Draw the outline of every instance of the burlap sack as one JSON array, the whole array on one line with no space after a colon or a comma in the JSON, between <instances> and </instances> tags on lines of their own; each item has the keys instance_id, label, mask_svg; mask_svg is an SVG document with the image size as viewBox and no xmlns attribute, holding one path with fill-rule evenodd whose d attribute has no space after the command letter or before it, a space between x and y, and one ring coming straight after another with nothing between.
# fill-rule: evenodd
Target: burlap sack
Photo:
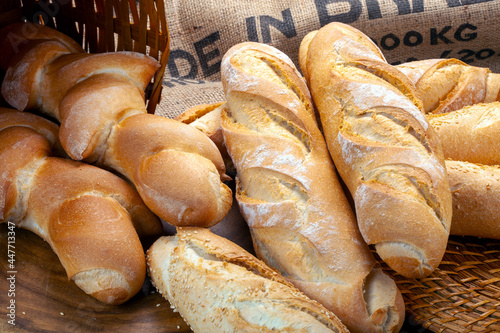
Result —
<instances>
[{"instance_id":1,"label":"burlap sack","mask_svg":"<svg viewBox=\"0 0 500 333\"><path fill-rule=\"evenodd\" d=\"M171 39L171 53L166 72L162 97L157 113L171 118L193 105L222 101L223 97L220 82L220 64L222 57L231 46L244 41L255 41L273 45L288 55L298 67L298 50L301 40L307 33L333 21L348 23L364 32L375 41L384 53L389 63L395 64L408 61L435 58L457 58L472 65L486 67L495 72L500 72L500 0L287 0L204 0L165 0L165 6Z\"/></svg>"}]
</instances>

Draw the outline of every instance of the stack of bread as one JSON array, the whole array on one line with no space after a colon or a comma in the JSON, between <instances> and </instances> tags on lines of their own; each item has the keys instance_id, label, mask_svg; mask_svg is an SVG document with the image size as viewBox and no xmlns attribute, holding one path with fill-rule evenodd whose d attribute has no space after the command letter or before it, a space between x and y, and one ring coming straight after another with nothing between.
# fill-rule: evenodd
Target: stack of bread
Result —
<instances>
[{"instance_id":1,"label":"stack of bread","mask_svg":"<svg viewBox=\"0 0 500 333\"><path fill-rule=\"evenodd\" d=\"M0 115L0 190L0 221L12 221L44 238L57 253L70 278L87 293L109 304L120 304L138 292L147 272L156 287L196 332L256 332L267 331L308 332L399 332L405 317L404 301L394 281L381 270L369 246L393 269L405 277L420 278L431 274L441 262L450 234L500 238L497 190L500 184L499 157L494 135L500 110L500 76L453 60L435 60L392 67L367 36L346 24L332 23L305 36L298 55L303 76L287 56L271 46L257 43L237 44L224 55L221 67L226 102L192 108L175 120L146 113L144 92L159 65L150 57L132 52L86 53L73 40L50 28L24 22L0 30L0 67L5 72L1 95L18 111L39 112L61 126L33 114L4 109ZM226 172L235 175L237 204L250 230L256 257L234 243L208 230L226 216L233 202ZM162 236L160 220L176 227L176 235ZM158 238L149 249L143 249L139 239L143 234ZM49 156L60 150L61 157Z\"/></svg>"}]
</instances>

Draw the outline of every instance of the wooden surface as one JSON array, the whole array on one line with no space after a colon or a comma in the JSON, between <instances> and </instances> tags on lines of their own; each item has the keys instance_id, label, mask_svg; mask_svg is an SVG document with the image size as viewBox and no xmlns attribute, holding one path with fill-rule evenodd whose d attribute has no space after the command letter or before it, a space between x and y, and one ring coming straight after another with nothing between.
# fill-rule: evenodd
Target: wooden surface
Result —
<instances>
[{"instance_id":1,"label":"wooden surface","mask_svg":"<svg viewBox=\"0 0 500 333\"><path fill-rule=\"evenodd\" d=\"M8 246L9 227L5 223L0 225L0 260L2 267L1 273L0 310L0 332L149 332L192 332L177 312L173 312L169 304L155 289L147 278L140 293L124 304L117 306L106 305L83 293L73 282L68 280L63 267L49 245L36 235L23 229L15 228L15 249L15 297L8 297L9 282L5 280L9 277ZM215 233L229 238L253 254L251 239L247 226L242 218L235 203L227 217L211 229ZM401 333L428 332L409 318L407 319ZM15 299L15 327L8 323L8 306L11 299ZM173 234L173 228L166 226L166 234ZM146 249L149 244L144 244Z\"/></svg>"}]
</instances>

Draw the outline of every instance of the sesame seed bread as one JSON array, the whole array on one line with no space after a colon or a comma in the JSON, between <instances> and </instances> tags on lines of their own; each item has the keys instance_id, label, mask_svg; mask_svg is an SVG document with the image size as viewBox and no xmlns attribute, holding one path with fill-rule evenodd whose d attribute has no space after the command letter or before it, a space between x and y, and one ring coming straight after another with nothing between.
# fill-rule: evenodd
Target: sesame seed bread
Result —
<instances>
[{"instance_id":1,"label":"sesame seed bread","mask_svg":"<svg viewBox=\"0 0 500 333\"><path fill-rule=\"evenodd\" d=\"M165 236L160 238L152 245L147 254L148 272L154 285L191 327L194 332L307 332L311 333L334 332L348 332L336 316L321 305L307 297L261 261L234 243L213 233L207 228L179 227L175 236Z\"/></svg>"}]
</instances>

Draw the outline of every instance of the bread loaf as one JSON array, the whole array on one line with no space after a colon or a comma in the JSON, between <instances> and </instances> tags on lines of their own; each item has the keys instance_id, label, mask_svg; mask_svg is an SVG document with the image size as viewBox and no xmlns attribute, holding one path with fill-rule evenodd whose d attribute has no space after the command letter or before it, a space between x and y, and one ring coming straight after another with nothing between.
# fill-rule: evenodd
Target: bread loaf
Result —
<instances>
[{"instance_id":1,"label":"bread loaf","mask_svg":"<svg viewBox=\"0 0 500 333\"><path fill-rule=\"evenodd\" d=\"M142 287L146 272L144 252L139 237L153 236L158 237L162 232L162 226L159 220L144 204L138 194L126 181L107 171L83 163L50 156L57 141L57 126L42 118L31 114L0 108L0 213L0 223L9 221L38 235L46 241L57 255L69 278L86 293L105 303L120 304L134 296Z\"/></svg>"},{"instance_id":2,"label":"bread loaf","mask_svg":"<svg viewBox=\"0 0 500 333\"><path fill-rule=\"evenodd\" d=\"M338 171L353 196L359 228L366 242L374 246L379 256L396 271L406 277L421 278L433 272L439 264L446 249L452 214L452 203L441 145L423 113L420 101L413 85L405 75L387 63L377 46L363 33L345 24L332 23L308 35L301 44L301 66L309 85L314 102L318 110L327 144Z\"/></svg>"},{"instance_id":3,"label":"bread loaf","mask_svg":"<svg viewBox=\"0 0 500 333\"><path fill-rule=\"evenodd\" d=\"M500 102L494 102L490 103L483 103L471 105L455 111L439 114L428 114L427 117L430 123L435 130L442 144L444 154L447 159L490 165L500 165L500 142L498 136L500 132Z\"/></svg>"},{"instance_id":4,"label":"bread loaf","mask_svg":"<svg viewBox=\"0 0 500 333\"><path fill-rule=\"evenodd\" d=\"M428 60L416 61L399 65L396 67L410 78L415 85L418 92L423 102L425 113L431 113L435 114L451 112L462 108L466 106L482 103L489 103L495 101L500 101L500 74L492 73L488 68L477 67L468 65L457 59L430 59Z\"/></svg>"},{"instance_id":5,"label":"bread loaf","mask_svg":"<svg viewBox=\"0 0 500 333\"><path fill-rule=\"evenodd\" d=\"M147 257L149 274L154 285L180 314L195 332L308 332L312 333L327 332L348 332L344 325L330 312L318 303L308 298L262 262L235 244L226 239L216 235L204 228L178 228L177 235L159 238L148 251Z\"/></svg>"},{"instance_id":6,"label":"bread loaf","mask_svg":"<svg viewBox=\"0 0 500 333\"><path fill-rule=\"evenodd\" d=\"M127 177L137 188L147 206L162 219L174 225L212 226L221 220L231 208L232 192L223 182L226 178L224 164L217 147L194 127L147 113L144 97L144 92L159 66L158 62L149 56L133 52L111 52L99 54L90 54L67 46L67 37L45 26L31 24L32 34L19 33L25 26L7 27L0 32L0 40L13 56L9 61L2 87L2 93L8 103L19 110L38 109L60 122L61 126L59 135L62 146L71 158L111 168ZM16 33L18 44L5 43L6 37ZM174 137L183 139L175 142ZM133 137L128 139L124 133ZM130 146L115 146L125 144Z\"/></svg>"},{"instance_id":7,"label":"bread loaf","mask_svg":"<svg viewBox=\"0 0 500 333\"><path fill-rule=\"evenodd\" d=\"M236 196L242 215L248 224L257 256L277 271L309 297L319 302L338 316L348 329L355 332L397 332L401 326L404 318L404 304L395 283L378 268L374 258L359 232L354 215L343 191L327 149L325 141L317 125L312 102L305 82L289 58L274 48L259 43L243 43L232 47L223 57L221 72L226 101L222 111L222 128L226 146L236 168L237 176Z\"/></svg>"}]
</instances>

